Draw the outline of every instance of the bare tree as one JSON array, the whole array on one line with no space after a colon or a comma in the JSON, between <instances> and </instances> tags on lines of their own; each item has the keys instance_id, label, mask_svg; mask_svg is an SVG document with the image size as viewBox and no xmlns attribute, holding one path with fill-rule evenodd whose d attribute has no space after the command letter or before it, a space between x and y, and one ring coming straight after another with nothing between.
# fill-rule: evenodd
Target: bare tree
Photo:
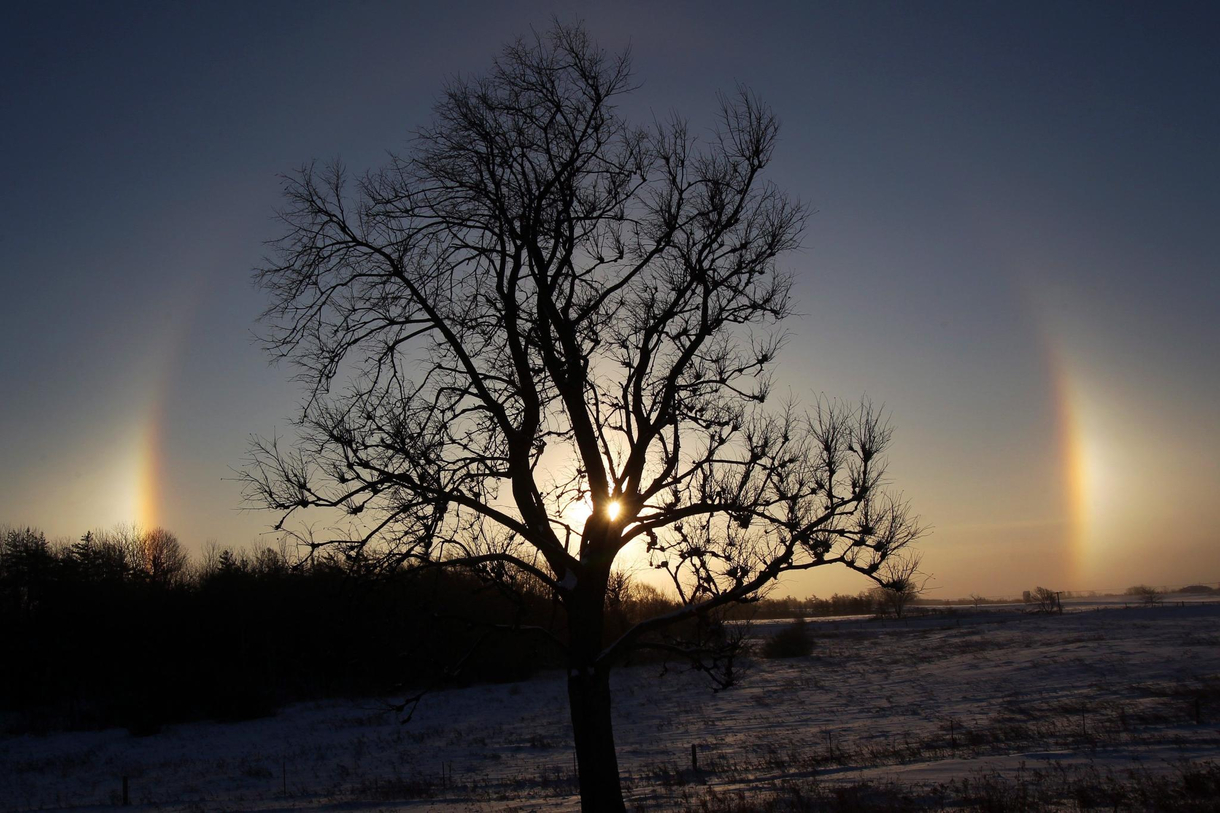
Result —
<instances>
[{"instance_id":1,"label":"bare tree","mask_svg":"<svg viewBox=\"0 0 1220 813\"><path fill-rule=\"evenodd\" d=\"M170 586L179 584L185 576L188 563L188 558L177 538L173 533L162 528L155 528L139 535L138 542L139 546L136 564L150 581L158 585Z\"/></svg>"},{"instance_id":2,"label":"bare tree","mask_svg":"<svg viewBox=\"0 0 1220 813\"><path fill-rule=\"evenodd\" d=\"M887 559L878 571L879 585L874 591L879 612L884 615L888 615L900 620L905 617L906 610L922 591L926 580L919 570L922 557L917 554L909 557Z\"/></svg>"},{"instance_id":3,"label":"bare tree","mask_svg":"<svg viewBox=\"0 0 1220 813\"><path fill-rule=\"evenodd\" d=\"M1062 605L1060 599L1059 592L1038 585L1033 592L1025 591L1023 595L1024 602L1029 605L1030 611L1045 614L1062 613Z\"/></svg>"},{"instance_id":4,"label":"bare tree","mask_svg":"<svg viewBox=\"0 0 1220 813\"><path fill-rule=\"evenodd\" d=\"M763 178L779 132L775 116L745 89L721 99L718 126L701 140L677 117L640 128L625 121L615 104L632 86L627 55L607 56L578 28L556 26L550 33L508 46L485 77L451 81L409 153L355 180L340 165L306 166L285 181L284 236L257 278L272 300L265 317L270 350L296 364L307 393L294 443L256 438L245 475L248 498L282 512L277 526L310 548L341 545L364 560L394 566L463 568L504 585L526 580L553 595L567 618L553 633L569 662L568 688L584 810L623 810L611 723L610 669L637 646L652 646L695 657L708 654L707 637L686 648L673 630L707 628L726 605L752 600L784 574L837 563L873 577L920 532L904 504L881 489L889 427L877 409L819 400L806 412L791 403L767 410L771 369L784 338L776 326L789 312L790 277L776 260L799 244L806 208ZM631 542L640 542L651 565L667 574L680 604L612 636L606 626L607 589L616 560ZM343 514L324 536L301 530L296 516L311 509Z\"/></svg>"},{"instance_id":5,"label":"bare tree","mask_svg":"<svg viewBox=\"0 0 1220 813\"><path fill-rule=\"evenodd\" d=\"M1148 585L1141 584L1127 589L1124 594L1137 599L1143 604L1147 606L1156 606L1162 603L1164 595L1163 591Z\"/></svg>"},{"instance_id":6,"label":"bare tree","mask_svg":"<svg viewBox=\"0 0 1220 813\"><path fill-rule=\"evenodd\" d=\"M134 524L120 524L109 530L98 530L87 533L75 547L77 558L82 560L103 558L109 562L109 567L117 576L134 573L156 584L170 586L181 584L188 575L189 558L175 534L163 528L144 529Z\"/></svg>"}]
</instances>

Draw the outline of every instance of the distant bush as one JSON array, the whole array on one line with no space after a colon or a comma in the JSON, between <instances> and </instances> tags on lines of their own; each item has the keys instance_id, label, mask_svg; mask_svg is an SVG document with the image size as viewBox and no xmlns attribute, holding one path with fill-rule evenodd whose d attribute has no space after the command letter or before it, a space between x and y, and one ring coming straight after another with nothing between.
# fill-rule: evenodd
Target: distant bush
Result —
<instances>
[{"instance_id":1,"label":"distant bush","mask_svg":"<svg viewBox=\"0 0 1220 813\"><path fill-rule=\"evenodd\" d=\"M803 619L799 619L795 622L783 628L769 639L762 647L761 654L764 658L773 659L804 657L812 653L814 643L808 628L808 623Z\"/></svg>"},{"instance_id":2,"label":"distant bush","mask_svg":"<svg viewBox=\"0 0 1220 813\"><path fill-rule=\"evenodd\" d=\"M1180 588L1175 591L1180 594L1211 594L1218 591L1207 585L1199 584L1194 585L1190 585Z\"/></svg>"},{"instance_id":3,"label":"distant bush","mask_svg":"<svg viewBox=\"0 0 1220 813\"><path fill-rule=\"evenodd\" d=\"M1024 591L1023 600L1031 612L1048 614L1055 613L1062 613L1062 606L1057 591L1040 586L1033 591Z\"/></svg>"},{"instance_id":4,"label":"distant bush","mask_svg":"<svg viewBox=\"0 0 1220 813\"><path fill-rule=\"evenodd\" d=\"M1128 588L1125 592L1126 595L1136 599L1148 606L1154 606L1161 603L1163 596L1162 592L1153 587L1146 585L1138 585Z\"/></svg>"}]
</instances>

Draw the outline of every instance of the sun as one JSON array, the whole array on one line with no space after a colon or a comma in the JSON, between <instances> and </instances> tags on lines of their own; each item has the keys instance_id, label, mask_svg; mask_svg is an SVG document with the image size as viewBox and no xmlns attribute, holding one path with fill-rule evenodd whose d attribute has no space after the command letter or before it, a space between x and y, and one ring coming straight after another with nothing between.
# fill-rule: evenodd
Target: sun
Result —
<instances>
[{"instance_id":1,"label":"sun","mask_svg":"<svg viewBox=\"0 0 1220 813\"><path fill-rule=\"evenodd\" d=\"M587 494L583 499L569 504L563 511L563 520L574 528L578 528L584 525L592 515L593 511L592 503Z\"/></svg>"},{"instance_id":2,"label":"sun","mask_svg":"<svg viewBox=\"0 0 1220 813\"><path fill-rule=\"evenodd\" d=\"M594 515L594 506L590 498L587 494L583 499L568 506L563 512L566 521L573 526L582 526ZM613 500L606 503L604 509L604 516L612 522L618 519L622 514L622 504L617 500Z\"/></svg>"}]
</instances>

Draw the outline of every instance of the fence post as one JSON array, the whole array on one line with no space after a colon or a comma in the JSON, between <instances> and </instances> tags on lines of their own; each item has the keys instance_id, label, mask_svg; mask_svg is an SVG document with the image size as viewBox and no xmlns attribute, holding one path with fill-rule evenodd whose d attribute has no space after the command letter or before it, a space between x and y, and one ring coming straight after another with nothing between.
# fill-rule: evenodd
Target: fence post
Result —
<instances>
[{"instance_id":1,"label":"fence post","mask_svg":"<svg viewBox=\"0 0 1220 813\"><path fill-rule=\"evenodd\" d=\"M692 772L698 772L699 770L697 752L697 747L695 743L691 743L691 756Z\"/></svg>"}]
</instances>

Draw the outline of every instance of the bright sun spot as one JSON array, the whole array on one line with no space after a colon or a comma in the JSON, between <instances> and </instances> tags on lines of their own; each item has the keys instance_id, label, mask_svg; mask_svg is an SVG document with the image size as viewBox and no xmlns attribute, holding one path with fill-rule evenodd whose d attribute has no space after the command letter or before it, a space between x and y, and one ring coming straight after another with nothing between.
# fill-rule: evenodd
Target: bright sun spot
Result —
<instances>
[{"instance_id":1,"label":"bright sun spot","mask_svg":"<svg viewBox=\"0 0 1220 813\"><path fill-rule=\"evenodd\" d=\"M587 494L584 499L568 507L564 513L566 521L577 526L583 525L593 514L593 505ZM617 519L621 513L621 504L617 501L610 501L605 508L606 516L612 521Z\"/></svg>"}]
</instances>

